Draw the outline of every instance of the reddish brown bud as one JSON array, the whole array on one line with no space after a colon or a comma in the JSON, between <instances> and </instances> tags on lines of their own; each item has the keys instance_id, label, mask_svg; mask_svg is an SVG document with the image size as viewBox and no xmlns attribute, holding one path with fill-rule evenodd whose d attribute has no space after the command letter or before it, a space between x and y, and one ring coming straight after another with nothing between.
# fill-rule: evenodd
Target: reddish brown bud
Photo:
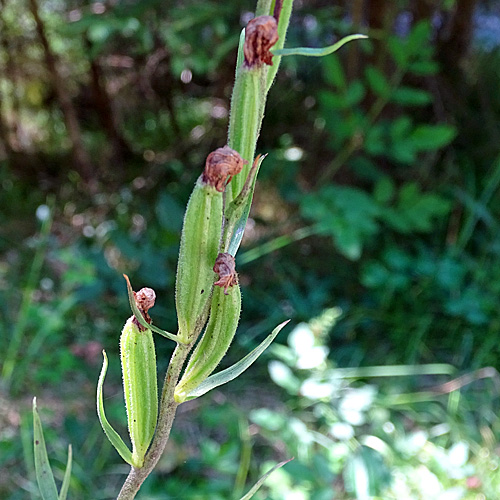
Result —
<instances>
[{"instance_id":1,"label":"reddish brown bud","mask_svg":"<svg viewBox=\"0 0 500 500\"><path fill-rule=\"evenodd\" d=\"M217 286L224 287L224 292L227 296L227 289L237 284L237 274L235 270L235 258L231 254L227 253L219 253L216 260L213 270L219 275L219 280L214 284Z\"/></svg>"},{"instance_id":2,"label":"reddish brown bud","mask_svg":"<svg viewBox=\"0 0 500 500\"><path fill-rule=\"evenodd\" d=\"M134 292L134 295L137 306L143 312L147 313L149 309L153 307L155 303L156 297L154 290L146 287L147 288L143 288L138 292Z\"/></svg>"},{"instance_id":3,"label":"reddish brown bud","mask_svg":"<svg viewBox=\"0 0 500 500\"><path fill-rule=\"evenodd\" d=\"M151 323L151 319L148 313L148 310L153 307L155 303L156 295L153 289L145 287L147 288L143 288L137 292L133 292L134 297L137 307L141 313L146 322L150 324ZM134 316L133 322L138 327L141 332L146 329L141 325Z\"/></svg>"},{"instance_id":4,"label":"reddish brown bud","mask_svg":"<svg viewBox=\"0 0 500 500\"><path fill-rule=\"evenodd\" d=\"M270 51L271 47L278 41L277 22L273 16L260 16L251 20L248 24L245 31L245 40L243 49L246 67L259 67L263 64L272 65L272 54Z\"/></svg>"},{"instance_id":5,"label":"reddish brown bud","mask_svg":"<svg viewBox=\"0 0 500 500\"><path fill-rule=\"evenodd\" d=\"M219 192L223 192L227 183L231 181L232 177L237 174L242 170L244 164L248 163L237 152L226 145L226 146L217 149L208 155L203 174L203 181L212 186Z\"/></svg>"}]
</instances>

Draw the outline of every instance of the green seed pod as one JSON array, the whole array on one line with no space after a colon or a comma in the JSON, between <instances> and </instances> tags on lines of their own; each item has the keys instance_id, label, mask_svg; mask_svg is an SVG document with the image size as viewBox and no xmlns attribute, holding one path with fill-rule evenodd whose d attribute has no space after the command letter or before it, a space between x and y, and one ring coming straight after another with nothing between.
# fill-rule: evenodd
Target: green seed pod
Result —
<instances>
[{"instance_id":1,"label":"green seed pod","mask_svg":"<svg viewBox=\"0 0 500 500\"><path fill-rule=\"evenodd\" d=\"M179 338L186 343L194 340L201 330L208 316L208 303L215 277L212 266L218 254L221 238L223 214L223 192L228 181L242 169L244 162L238 153L226 146L208 154L204 171L197 181L187 206L182 232L176 282L176 305L179 327Z\"/></svg>"},{"instance_id":2,"label":"green seed pod","mask_svg":"<svg viewBox=\"0 0 500 500\"><path fill-rule=\"evenodd\" d=\"M134 467L138 468L142 467L145 455L154 435L158 414L158 394L155 348L151 330L138 325L137 321L133 315L128 320L123 329L120 339L121 360L124 390L128 422L128 428L132 445L132 460ZM147 288L140 291L135 295L139 298L154 292ZM147 318L147 307L140 307L140 299L136 299L139 307Z\"/></svg>"},{"instance_id":3,"label":"green seed pod","mask_svg":"<svg viewBox=\"0 0 500 500\"><path fill-rule=\"evenodd\" d=\"M216 368L226 353L234 337L239 319L241 307L241 294L234 268L234 258L229 254L219 254L214 269L220 276L213 293L209 320L203 335L191 356L184 373L175 390L174 397L177 402L182 402L186 400L190 392L208 377Z\"/></svg>"},{"instance_id":4,"label":"green seed pod","mask_svg":"<svg viewBox=\"0 0 500 500\"><path fill-rule=\"evenodd\" d=\"M278 41L277 23L274 17L265 15L256 17L250 21L245 29L245 37L241 50L243 62L237 69L231 104L228 137L229 146L240 153L243 158L251 164L254 159L256 143L259 136L262 122L267 94L269 89L267 81L268 69L272 69L273 56L270 50ZM228 189L228 201L235 199L242 189L250 167L243 170L243 172Z\"/></svg>"}]
</instances>

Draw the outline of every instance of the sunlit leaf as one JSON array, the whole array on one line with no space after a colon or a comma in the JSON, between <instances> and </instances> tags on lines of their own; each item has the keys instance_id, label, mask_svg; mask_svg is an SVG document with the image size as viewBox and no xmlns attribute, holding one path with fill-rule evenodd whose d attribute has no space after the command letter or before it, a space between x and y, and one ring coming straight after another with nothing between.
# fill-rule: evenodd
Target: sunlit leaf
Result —
<instances>
[{"instance_id":1,"label":"sunlit leaf","mask_svg":"<svg viewBox=\"0 0 500 500\"><path fill-rule=\"evenodd\" d=\"M430 151L439 149L449 144L455 137L457 132L455 127L448 125L443 124L439 125L420 125L416 127L411 136L414 147L418 150L423 151Z\"/></svg>"},{"instance_id":2,"label":"sunlit leaf","mask_svg":"<svg viewBox=\"0 0 500 500\"><path fill-rule=\"evenodd\" d=\"M260 478L257 482L246 495L245 495L239 500L250 500L253 496L259 489L268 477L276 470L280 468L292 460L294 459L292 458L291 458L276 465Z\"/></svg>"},{"instance_id":3,"label":"sunlit leaf","mask_svg":"<svg viewBox=\"0 0 500 500\"><path fill-rule=\"evenodd\" d=\"M431 103L433 99L433 95L424 90L416 88L405 86L401 86L398 88L393 90L391 97L391 101L399 104L405 106L423 106Z\"/></svg>"},{"instance_id":4,"label":"sunlit leaf","mask_svg":"<svg viewBox=\"0 0 500 500\"><path fill-rule=\"evenodd\" d=\"M241 360L230 367L207 378L195 389L188 394L187 400L196 398L208 392L213 389L226 383L236 378L253 364L258 358L272 342L282 329L291 320L287 320L276 327L268 337L257 347Z\"/></svg>"}]
</instances>

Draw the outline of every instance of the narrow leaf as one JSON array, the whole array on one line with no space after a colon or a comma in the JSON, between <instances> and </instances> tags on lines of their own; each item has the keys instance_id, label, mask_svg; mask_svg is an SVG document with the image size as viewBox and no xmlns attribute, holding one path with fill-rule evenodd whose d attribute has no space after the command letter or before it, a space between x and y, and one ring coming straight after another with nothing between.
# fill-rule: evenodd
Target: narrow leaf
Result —
<instances>
[{"instance_id":1,"label":"narrow leaf","mask_svg":"<svg viewBox=\"0 0 500 500\"><path fill-rule=\"evenodd\" d=\"M33 400L33 415L34 437L34 454L36 477L40 492L43 500L58 500L57 488L48 458L41 421L38 414L35 397Z\"/></svg>"},{"instance_id":2,"label":"narrow leaf","mask_svg":"<svg viewBox=\"0 0 500 500\"><path fill-rule=\"evenodd\" d=\"M287 320L276 327L270 335L257 347L246 356L232 366L205 379L201 384L188 394L187 401L198 397L217 387L222 385L234 379L251 366L270 344L282 329L291 320Z\"/></svg>"},{"instance_id":3,"label":"narrow leaf","mask_svg":"<svg viewBox=\"0 0 500 500\"><path fill-rule=\"evenodd\" d=\"M245 39L245 29L243 28L240 34L239 41L237 56L236 71L236 73L241 66L243 64L244 58L243 48Z\"/></svg>"},{"instance_id":4,"label":"narrow leaf","mask_svg":"<svg viewBox=\"0 0 500 500\"><path fill-rule=\"evenodd\" d=\"M153 331L169 339L179 343L184 343L180 341L177 335L171 333L163 330L151 324L147 323L142 314L139 310L135 301L133 289L132 288L128 276L124 274L125 279L127 284L127 288L129 303L133 313L136 319L140 325Z\"/></svg>"},{"instance_id":5,"label":"narrow leaf","mask_svg":"<svg viewBox=\"0 0 500 500\"><path fill-rule=\"evenodd\" d=\"M293 6L294 0L279 0L281 3L281 10L279 14L278 27L278 40L275 46L275 50L282 49L284 46ZM268 67L267 68L267 77L266 94L268 93L278 71L282 57L278 56L273 59L273 65ZM276 0L272 3L276 6Z\"/></svg>"},{"instance_id":6,"label":"narrow leaf","mask_svg":"<svg viewBox=\"0 0 500 500\"><path fill-rule=\"evenodd\" d=\"M299 55L316 57L320 57L328 55L337 51L344 45L349 42L356 39L364 39L369 38L365 35L359 34L353 34L355 35L350 35L343 38L334 44L330 46L322 48L307 48L303 47L293 48L287 48L272 50L273 55L285 56L294 55Z\"/></svg>"},{"instance_id":7,"label":"narrow leaf","mask_svg":"<svg viewBox=\"0 0 500 500\"><path fill-rule=\"evenodd\" d=\"M103 401L103 385L108 365L108 360L105 352L103 349L103 357L104 357L102 369L99 377L97 389L97 410L100 422L105 433L111 443L123 459L132 466L132 453L119 435L112 427L109 423L105 415Z\"/></svg>"},{"instance_id":8,"label":"narrow leaf","mask_svg":"<svg viewBox=\"0 0 500 500\"><path fill-rule=\"evenodd\" d=\"M59 495L59 500L66 500L68 490L71 476L72 462L72 448L71 443L68 447L68 456L66 468L64 476L63 481Z\"/></svg>"},{"instance_id":9,"label":"narrow leaf","mask_svg":"<svg viewBox=\"0 0 500 500\"><path fill-rule=\"evenodd\" d=\"M256 158L241 192L231 203L226 211L226 221L224 231L224 244L230 238L226 251L235 257L243 237L251 207L255 186L255 182L262 163L267 155L258 155Z\"/></svg>"},{"instance_id":10,"label":"narrow leaf","mask_svg":"<svg viewBox=\"0 0 500 500\"><path fill-rule=\"evenodd\" d=\"M267 472L267 473L262 476L246 495L245 495L239 500L250 500L253 496L259 489L268 477L276 470L280 468L292 460L294 459L292 458L291 458L276 465Z\"/></svg>"}]
</instances>

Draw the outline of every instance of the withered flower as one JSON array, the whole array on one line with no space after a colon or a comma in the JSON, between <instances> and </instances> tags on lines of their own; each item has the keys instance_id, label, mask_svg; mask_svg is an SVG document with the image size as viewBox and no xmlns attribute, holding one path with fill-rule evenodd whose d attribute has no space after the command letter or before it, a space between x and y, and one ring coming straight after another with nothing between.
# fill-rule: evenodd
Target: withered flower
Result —
<instances>
[{"instance_id":1,"label":"withered flower","mask_svg":"<svg viewBox=\"0 0 500 500\"><path fill-rule=\"evenodd\" d=\"M227 296L227 289L237 284L237 274L235 270L235 258L231 254L227 253L219 253L215 262L213 269L219 276L219 280L213 284L216 286L224 287L224 292Z\"/></svg>"},{"instance_id":2,"label":"withered flower","mask_svg":"<svg viewBox=\"0 0 500 500\"><path fill-rule=\"evenodd\" d=\"M272 54L270 51L271 47L278 41L277 22L273 16L260 16L251 20L247 25L245 32L245 40L243 49L244 53L246 67L259 67L265 64L272 65Z\"/></svg>"},{"instance_id":3,"label":"withered flower","mask_svg":"<svg viewBox=\"0 0 500 500\"><path fill-rule=\"evenodd\" d=\"M226 146L217 149L208 155L206 160L205 167L203 174L203 181L208 184L214 187L217 191L222 192L224 191L226 183L230 182L233 176L239 173L242 169L244 164L249 163L241 157L238 152L226 145Z\"/></svg>"},{"instance_id":4,"label":"withered flower","mask_svg":"<svg viewBox=\"0 0 500 500\"><path fill-rule=\"evenodd\" d=\"M147 311L155 305L156 295L153 289L146 287L138 291L139 292L134 292L134 297L137 307L142 314L145 320L149 323L151 323L151 319ZM134 323L139 327L140 331L144 331L146 329L141 325L139 324L136 318L134 318Z\"/></svg>"}]
</instances>

